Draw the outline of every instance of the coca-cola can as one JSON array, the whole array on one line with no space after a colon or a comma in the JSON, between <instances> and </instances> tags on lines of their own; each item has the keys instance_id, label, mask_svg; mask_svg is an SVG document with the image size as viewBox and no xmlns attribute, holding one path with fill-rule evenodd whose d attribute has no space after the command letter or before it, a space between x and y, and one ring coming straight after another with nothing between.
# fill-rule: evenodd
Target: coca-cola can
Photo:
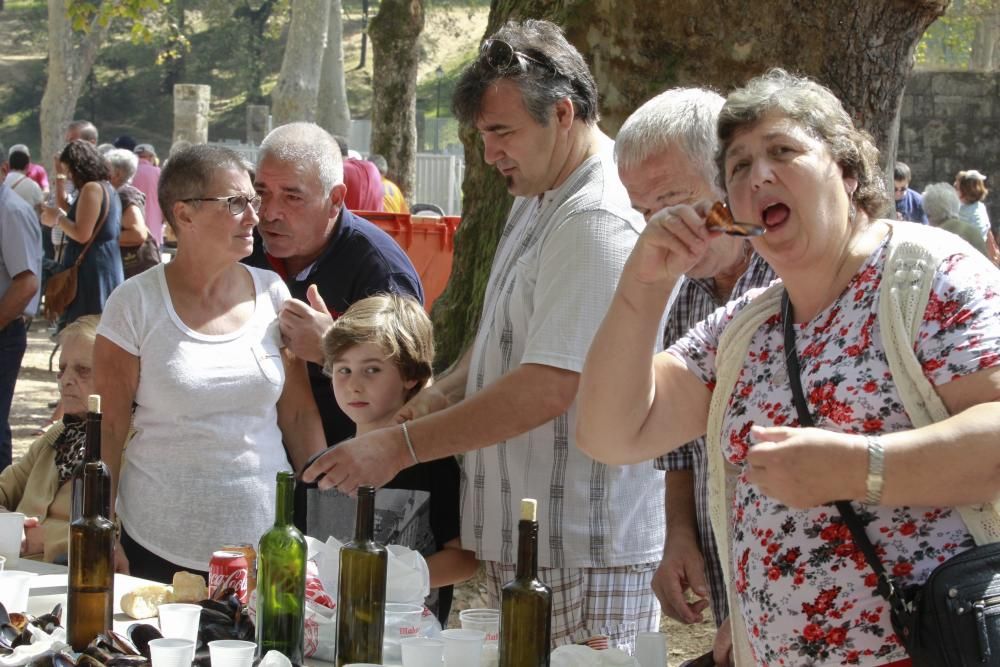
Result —
<instances>
[{"instance_id":1,"label":"coca-cola can","mask_svg":"<svg viewBox=\"0 0 1000 667\"><path fill-rule=\"evenodd\" d=\"M214 552L210 561L209 569L208 593L210 598L214 598L217 591L222 591L228 588L232 588L242 603L246 604L248 600L248 561L244 554L238 551L219 550Z\"/></svg>"},{"instance_id":2,"label":"coca-cola can","mask_svg":"<svg viewBox=\"0 0 1000 667\"><path fill-rule=\"evenodd\" d=\"M255 548L252 544L246 543L240 544L226 544L219 548L225 551L241 552L246 558L248 565L248 594L253 592L256 587L256 565L257 557Z\"/></svg>"}]
</instances>

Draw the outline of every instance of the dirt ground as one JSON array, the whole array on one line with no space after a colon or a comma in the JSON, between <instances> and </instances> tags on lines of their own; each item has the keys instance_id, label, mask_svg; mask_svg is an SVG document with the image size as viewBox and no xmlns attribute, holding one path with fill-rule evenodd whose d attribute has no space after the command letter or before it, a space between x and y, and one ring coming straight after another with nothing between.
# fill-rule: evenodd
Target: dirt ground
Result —
<instances>
[{"instance_id":1,"label":"dirt ground","mask_svg":"<svg viewBox=\"0 0 1000 667\"><path fill-rule=\"evenodd\" d=\"M49 370L49 358L55 346L43 321L35 320L29 332L28 349L21 367L11 412L11 424L13 433L15 458L24 453L36 437L36 433L41 426L46 423L52 412L48 405L57 395L55 371L58 367L58 354L52 361L52 371ZM684 626L666 618L660 628L667 636L669 665L673 667L688 659L696 657L710 649L715 627L710 620L694 626ZM484 578L478 577L457 587L453 612L453 626L458 626L457 612L463 609L485 606Z\"/></svg>"}]
</instances>

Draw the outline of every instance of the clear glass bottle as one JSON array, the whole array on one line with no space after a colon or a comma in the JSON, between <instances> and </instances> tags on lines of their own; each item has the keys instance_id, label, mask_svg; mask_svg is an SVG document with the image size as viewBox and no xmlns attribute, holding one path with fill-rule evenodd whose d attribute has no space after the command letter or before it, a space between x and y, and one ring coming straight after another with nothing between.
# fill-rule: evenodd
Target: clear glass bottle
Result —
<instances>
[{"instance_id":1,"label":"clear glass bottle","mask_svg":"<svg viewBox=\"0 0 1000 667\"><path fill-rule=\"evenodd\" d=\"M338 625L336 663L337 667L352 663L381 663L387 586L387 549L374 541L375 509L375 488L370 486L361 486L356 493L358 501L354 539L341 549L338 600Z\"/></svg>"},{"instance_id":2,"label":"clear glass bottle","mask_svg":"<svg viewBox=\"0 0 1000 667\"><path fill-rule=\"evenodd\" d=\"M304 663L304 648L305 588L307 549L303 534L293 525L294 475L290 470L277 473L276 512L274 526L261 537L258 548L258 568L256 605L257 639L259 658L272 650L280 651L296 666Z\"/></svg>"},{"instance_id":3,"label":"clear glass bottle","mask_svg":"<svg viewBox=\"0 0 1000 667\"><path fill-rule=\"evenodd\" d=\"M537 546L538 524L536 520L537 502L533 499L522 499L521 504L521 517L518 527L519 531L518 554L515 578L503 586L501 593L501 610L499 652L499 667L548 667L550 654L552 590L537 578Z\"/></svg>"}]
</instances>

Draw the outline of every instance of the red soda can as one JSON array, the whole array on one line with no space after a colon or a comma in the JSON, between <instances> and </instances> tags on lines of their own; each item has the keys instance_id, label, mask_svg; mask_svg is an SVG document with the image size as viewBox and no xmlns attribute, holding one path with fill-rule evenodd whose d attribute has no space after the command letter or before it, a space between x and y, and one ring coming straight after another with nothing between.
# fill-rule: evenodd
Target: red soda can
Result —
<instances>
[{"instance_id":1,"label":"red soda can","mask_svg":"<svg viewBox=\"0 0 1000 667\"><path fill-rule=\"evenodd\" d=\"M210 598L214 598L217 592L221 592L228 588L232 588L242 603L246 604L248 600L248 562L246 557L242 552L221 550L213 552L209 567L208 593Z\"/></svg>"}]
</instances>

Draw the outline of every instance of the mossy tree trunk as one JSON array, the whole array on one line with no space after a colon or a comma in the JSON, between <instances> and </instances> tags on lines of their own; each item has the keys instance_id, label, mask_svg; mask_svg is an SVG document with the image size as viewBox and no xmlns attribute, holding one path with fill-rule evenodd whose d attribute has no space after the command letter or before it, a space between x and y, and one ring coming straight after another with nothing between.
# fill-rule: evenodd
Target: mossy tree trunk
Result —
<instances>
[{"instance_id":1,"label":"mossy tree trunk","mask_svg":"<svg viewBox=\"0 0 1000 667\"><path fill-rule=\"evenodd\" d=\"M351 116L348 104L344 64L343 39L343 16L341 0L330 0L329 16L326 48L324 52L318 102L317 123L331 133L347 137L350 129Z\"/></svg>"},{"instance_id":2,"label":"mossy tree trunk","mask_svg":"<svg viewBox=\"0 0 1000 667\"><path fill-rule=\"evenodd\" d=\"M416 96L417 68L420 54L419 39L424 27L424 9L422 0L382 0L377 15L372 18L368 30L373 52L373 84L371 152L383 155L387 161L389 178L397 184L408 199L412 196L415 176L416 140Z\"/></svg>"},{"instance_id":3,"label":"mossy tree trunk","mask_svg":"<svg viewBox=\"0 0 1000 667\"><path fill-rule=\"evenodd\" d=\"M741 0L568 0L548 3L542 0L493 0L486 35L491 34L508 19L546 18L563 26L568 37L587 58L599 86L603 129L613 136L623 121L639 104L669 87L688 85L712 87L724 93L774 65L811 76L832 88L859 125L869 131L883 151L884 165L894 160L899 109L906 80L912 68L914 48L928 25L943 13L950 0L833 0L827 4L806 0L771 0L753 3ZM502 182L482 160L482 144L475 132L462 132L466 158L466 173L463 188L463 219L457 235L454 266L448 288L435 305L434 316L440 363L446 364L455 359L474 337L493 252L511 203Z\"/></svg>"},{"instance_id":4,"label":"mossy tree trunk","mask_svg":"<svg viewBox=\"0 0 1000 667\"><path fill-rule=\"evenodd\" d=\"M70 0L48 0L48 76L40 107L41 156L35 161L41 162L50 171L53 167L53 156L62 147L65 128L75 116L77 103L84 85L93 68L99 49L107 34L108 26L101 26L95 16L86 32L74 31L68 12Z\"/></svg>"},{"instance_id":5,"label":"mossy tree trunk","mask_svg":"<svg viewBox=\"0 0 1000 667\"><path fill-rule=\"evenodd\" d=\"M272 93L272 113L275 126L295 121L315 121L323 54L326 44L330 0L292 0L291 17L282 65L275 88Z\"/></svg>"}]
</instances>

